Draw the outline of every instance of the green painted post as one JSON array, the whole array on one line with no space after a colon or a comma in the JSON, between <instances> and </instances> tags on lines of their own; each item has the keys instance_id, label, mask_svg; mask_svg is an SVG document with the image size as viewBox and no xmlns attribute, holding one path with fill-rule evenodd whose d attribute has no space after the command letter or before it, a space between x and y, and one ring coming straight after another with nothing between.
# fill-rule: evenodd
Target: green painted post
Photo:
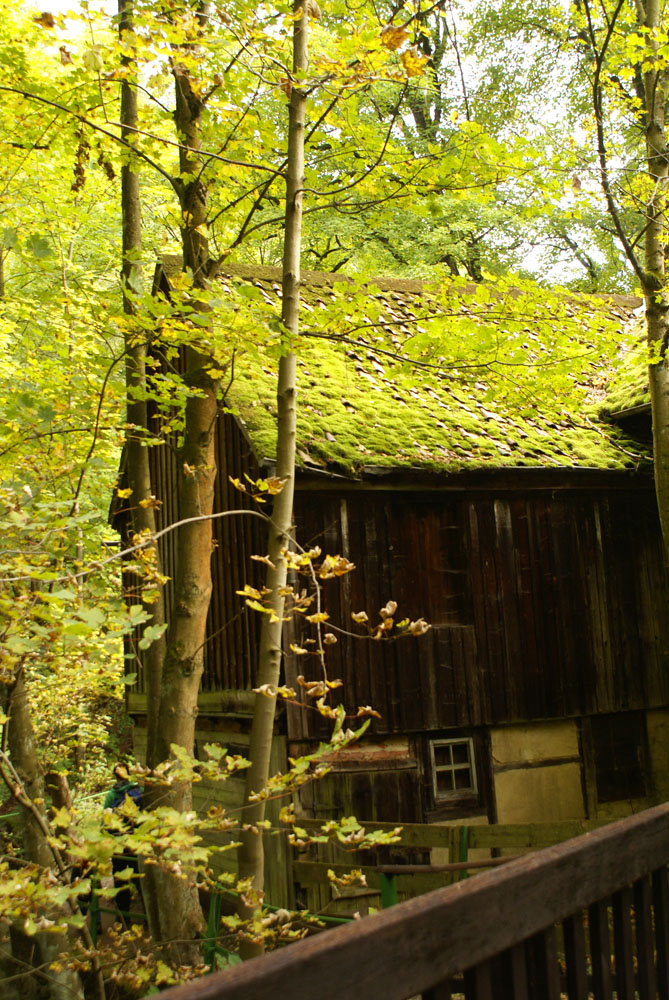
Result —
<instances>
[{"instance_id":1,"label":"green painted post","mask_svg":"<svg viewBox=\"0 0 669 1000\"><path fill-rule=\"evenodd\" d=\"M381 902L383 910L398 903L397 883L395 875L387 875L382 872L380 876L381 884Z\"/></svg>"},{"instance_id":2,"label":"green painted post","mask_svg":"<svg viewBox=\"0 0 669 1000\"><path fill-rule=\"evenodd\" d=\"M468 862L468 826L465 825L460 828L459 849L459 861L464 862ZM465 879L469 877L469 872L465 870L461 874L461 879Z\"/></svg>"}]
</instances>

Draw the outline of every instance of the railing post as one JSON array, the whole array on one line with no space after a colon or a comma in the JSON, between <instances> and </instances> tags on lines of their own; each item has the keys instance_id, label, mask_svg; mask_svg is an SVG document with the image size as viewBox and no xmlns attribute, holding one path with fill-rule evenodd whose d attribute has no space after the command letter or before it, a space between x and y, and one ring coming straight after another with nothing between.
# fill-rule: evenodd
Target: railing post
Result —
<instances>
[{"instance_id":1,"label":"railing post","mask_svg":"<svg viewBox=\"0 0 669 1000\"><path fill-rule=\"evenodd\" d=\"M397 904L398 898L396 876L381 873L380 877L381 885L381 900L382 908L385 909Z\"/></svg>"},{"instance_id":2,"label":"railing post","mask_svg":"<svg viewBox=\"0 0 669 1000\"><path fill-rule=\"evenodd\" d=\"M469 831L468 826L465 825L460 827L459 834L459 855L458 860L461 862L468 862L468 837ZM458 874L456 877L461 879L465 879L469 877L469 872L465 870Z\"/></svg>"}]
</instances>

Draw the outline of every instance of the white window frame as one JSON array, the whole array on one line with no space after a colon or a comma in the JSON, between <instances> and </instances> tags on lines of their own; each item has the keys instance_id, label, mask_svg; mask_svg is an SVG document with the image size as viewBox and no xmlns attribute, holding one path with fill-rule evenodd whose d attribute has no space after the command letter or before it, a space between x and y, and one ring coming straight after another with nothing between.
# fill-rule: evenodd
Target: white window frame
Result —
<instances>
[{"instance_id":1,"label":"white window frame","mask_svg":"<svg viewBox=\"0 0 669 1000\"><path fill-rule=\"evenodd\" d=\"M471 737L454 737L450 738L430 740L430 757L433 789L435 801L477 795L478 793L475 754L473 741ZM466 788L458 788L454 787L449 791L439 790L437 778L439 773L447 772L452 776L458 771L467 770L471 778L471 785ZM453 746L466 746L468 761L463 764L454 763L452 751ZM450 747L450 763L445 765L437 765L435 750L444 747Z\"/></svg>"}]
</instances>

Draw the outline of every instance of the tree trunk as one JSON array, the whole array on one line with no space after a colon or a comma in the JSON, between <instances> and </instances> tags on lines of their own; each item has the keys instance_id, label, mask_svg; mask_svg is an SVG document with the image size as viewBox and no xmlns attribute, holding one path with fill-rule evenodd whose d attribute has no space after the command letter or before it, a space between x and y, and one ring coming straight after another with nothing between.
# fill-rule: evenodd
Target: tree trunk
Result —
<instances>
[{"instance_id":1,"label":"tree trunk","mask_svg":"<svg viewBox=\"0 0 669 1000\"><path fill-rule=\"evenodd\" d=\"M139 161L124 161L121 172L123 308L128 322L125 338L126 366L126 417L127 421L126 452L128 485L131 490L132 523L134 534L155 534L157 527L154 507L148 505L141 507L140 502L149 500L153 493L149 462L147 405L146 400L146 334L132 322L137 313L134 296L141 291L141 205L139 181ZM158 729L157 723L162 669L165 653L164 635L154 641L142 657L147 704L147 733L152 735L147 748L147 764L153 767L157 762L153 737ZM124 77L121 89L121 136L129 144L136 142L138 122L138 99L134 76L134 58L126 54L121 62L133 75ZM155 600L142 602L153 626L165 625L164 592L159 585ZM119 34L121 41L133 30L133 13L132 0L119 0ZM159 549L155 548L155 569L160 572Z\"/></svg>"},{"instance_id":2,"label":"tree trunk","mask_svg":"<svg viewBox=\"0 0 669 1000\"><path fill-rule=\"evenodd\" d=\"M45 790L43 774L39 762L28 702L23 668L19 667L10 695L8 734L8 747L12 765L18 775L26 795L38 812L43 809ZM45 869L54 869L54 855L47 841L43 827L32 810L21 805L22 842L25 859ZM43 974L48 983L48 992L51 1000L84 1000L83 988L77 973L67 969L56 972L46 969ZM61 952L69 949L69 944L61 934L37 933L33 939L38 945L42 963L46 964L56 961ZM98 997L104 998L104 987L100 977L98 983Z\"/></svg>"},{"instance_id":3,"label":"tree trunk","mask_svg":"<svg viewBox=\"0 0 669 1000\"><path fill-rule=\"evenodd\" d=\"M665 256L666 230L666 204L669 169L666 129L667 72L657 68L659 43L656 32L662 27L659 0L647 0L645 7L645 26L649 29L648 43L656 57L649 61L650 68L644 73L644 92L646 96L646 151L648 171L653 187L646 211L644 296L646 307L647 332L650 354L649 376L653 425L655 482L665 553L669 559L669 359L667 353L669 338L669 297L667 289Z\"/></svg>"},{"instance_id":4,"label":"tree trunk","mask_svg":"<svg viewBox=\"0 0 669 1000\"><path fill-rule=\"evenodd\" d=\"M284 598L282 591L286 584L287 569L283 551L289 547L292 522L295 468L296 416L296 361L293 344L299 332L301 231L304 178L304 151L306 108L306 92L293 85L290 98L283 270L282 322L287 332L285 339L286 353L280 358L277 397L277 452L276 475L285 482L282 491L275 500L269 537L269 557L275 568L268 568L266 583L269 593L267 604L275 620L263 615L260 644L258 684L277 686L280 675ZM267 782L277 699L256 694L249 750L251 765L246 774L245 802L241 823L253 826L264 818L265 802L249 802L250 795L261 790ZM242 844L238 852L240 878L249 878L256 892L261 892L264 884L264 863L262 834L246 831L241 834ZM296 77L306 71L308 63L308 25L307 0L296 0L294 5L293 72ZM243 942L242 955L247 958L263 952L262 940ZM247 919L252 916L253 908L242 901L239 914Z\"/></svg>"},{"instance_id":5,"label":"tree trunk","mask_svg":"<svg viewBox=\"0 0 669 1000\"><path fill-rule=\"evenodd\" d=\"M148 734L157 761L168 760L173 743L193 753L198 694L203 667L206 624L211 594L212 523L209 519L181 526L178 532L174 586L174 600L170 616L155 733ZM181 230L184 268L192 273L195 290L207 288L210 265L208 242L204 232L207 222L208 196L201 155L201 121L204 105L199 90L192 84L188 69L178 61L178 49L173 62L176 101L175 122L180 142L180 176L192 179L179 182L182 219ZM209 375L210 359L191 345L187 349L185 382L199 391L186 402L184 443L179 455L179 515L182 520L213 514L216 469L215 436L218 413L218 382ZM147 873L153 934L173 962L195 964L201 960L197 939L204 925L195 879L179 871L168 872L152 867ZM183 812L192 809L192 784L182 783L159 788L160 804ZM207 337L207 331L198 326L197 335ZM207 15L204 5L200 9L202 24ZM200 304L201 312L208 312L206 305Z\"/></svg>"}]
</instances>

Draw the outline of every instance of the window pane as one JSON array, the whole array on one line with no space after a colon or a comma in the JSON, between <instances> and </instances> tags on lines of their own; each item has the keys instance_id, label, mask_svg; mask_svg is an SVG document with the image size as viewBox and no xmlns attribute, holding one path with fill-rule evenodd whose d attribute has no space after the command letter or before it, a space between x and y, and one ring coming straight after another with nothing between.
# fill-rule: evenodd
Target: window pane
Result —
<instances>
[{"instance_id":1,"label":"window pane","mask_svg":"<svg viewBox=\"0 0 669 1000\"><path fill-rule=\"evenodd\" d=\"M455 785L455 789L472 789L473 787L471 770L467 768L456 769L453 773Z\"/></svg>"},{"instance_id":2,"label":"window pane","mask_svg":"<svg viewBox=\"0 0 669 1000\"><path fill-rule=\"evenodd\" d=\"M453 744L452 746L453 764L470 764L469 743L467 742Z\"/></svg>"},{"instance_id":3,"label":"window pane","mask_svg":"<svg viewBox=\"0 0 669 1000\"><path fill-rule=\"evenodd\" d=\"M452 764L451 749L450 743L445 745L434 745L434 759L436 767L451 767Z\"/></svg>"},{"instance_id":4,"label":"window pane","mask_svg":"<svg viewBox=\"0 0 669 1000\"><path fill-rule=\"evenodd\" d=\"M437 794L450 794L454 789L453 776L453 772L446 770L448 771L440 771L436 773L436 788Z\"/></svg>"}]
</instances>

